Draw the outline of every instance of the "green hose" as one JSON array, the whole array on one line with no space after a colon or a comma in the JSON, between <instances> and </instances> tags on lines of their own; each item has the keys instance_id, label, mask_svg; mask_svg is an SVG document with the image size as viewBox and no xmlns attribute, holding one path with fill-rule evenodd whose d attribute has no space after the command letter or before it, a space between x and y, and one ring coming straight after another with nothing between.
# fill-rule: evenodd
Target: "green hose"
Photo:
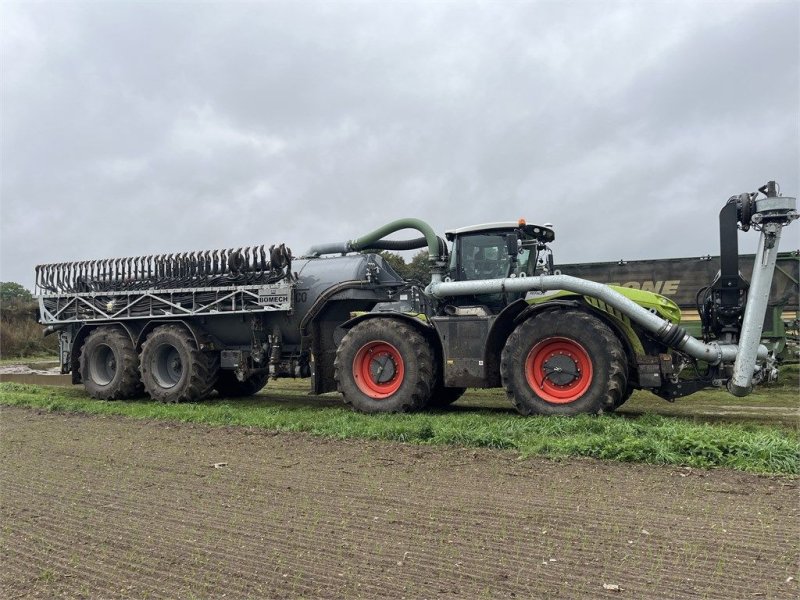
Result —
<instances>
[{"instance_id":1,"label":"green hose","mask_svg":"<svg viewBox=\"0 0 800 600\"><path fill-rule=\"evenodd\" d=\"M348 242L348 244L353 250L358 251L368 248L372 244L392 233L404 229L415 229L424 235L428 244L429 258L432 262L438 260L440 256L439 239L433 230L428 224L421 220L413 218L406 218L394 221L383 226L370 233Z\"/></svg>"}]
</instances>

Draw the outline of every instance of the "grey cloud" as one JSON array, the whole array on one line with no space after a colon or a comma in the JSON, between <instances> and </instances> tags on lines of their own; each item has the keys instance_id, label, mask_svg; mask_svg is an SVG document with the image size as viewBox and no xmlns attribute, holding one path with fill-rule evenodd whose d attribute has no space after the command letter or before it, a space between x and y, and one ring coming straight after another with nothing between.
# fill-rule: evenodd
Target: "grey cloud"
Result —
<instances>
[{"instance_id":1,"label":"grey cloud","mask_svg":"<svg viewBox=\"0 0 800 600\"><path fill-rule=\"evenodd\" d=\"M798 192L798 5L794 3L452 3L273 2L267 3L4 4L0 213L2 217L1 278L31 284L34 263L285 241L298 252L315 242L353 238L394 218L415 215L438 229L521 216L557 224L556 257L569 261L697 255L716 251L716 215L728 195L756 188L768 178L777 178L789 194ZM798 238L789 236L783 247L796 247Z\"/></svg>"}]
</instances>

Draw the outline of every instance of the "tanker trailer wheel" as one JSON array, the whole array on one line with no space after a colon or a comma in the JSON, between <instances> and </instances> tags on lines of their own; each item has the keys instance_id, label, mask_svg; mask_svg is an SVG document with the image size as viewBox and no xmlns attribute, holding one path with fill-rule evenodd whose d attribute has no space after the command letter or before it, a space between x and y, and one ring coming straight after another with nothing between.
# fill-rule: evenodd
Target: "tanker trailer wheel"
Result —
<instances>
[{"instance_id":1,"label":"tanker trailer wheel","mask_svg":"<svg viewBox=\"0 0 800 600\"><path fill-rule=\"evenodd\" d=\"M627 359L620 341L608 326L596 317L579 310L559 310L544 313L521 323L509 337L503 350L501 362L501 377L508 397L521 414L573 415L582 413L597 414L612 410L619 404L627 389Z\"/></svg>"},{"instance_id":2,"label":"tanker trailer wheel","mask_svg":"<svg viewBox=\"0 0 800 600\"><path fill-rule=\"evenodd\" d=\"M221 397L232 397L230 398L252 396L265 387L268 380L269 374L265 373L253 375L244 381L239 381L232 370L220 370L214 387L218 392Z\"/></svg>"},{"instance_id":3,"label":"tanker trailer wheel","mask_svg":"<svg viewBox=\"0 0 800 600\"><path fill-rule=\"evenodd\" d=\"M125 332L115 327L106 326L91 330L82 347L79 359L80 374L85 388L91 397L99 399L113 400L135 397L143 392L139 376L139 360L133 342Z\"/></svg>"},{"instance_id":4,"label":"tanker trailer wheel","mask_svg":"<svg viewBox=\"0 0 800 600\"><path fill-rule=\"evenodd\" d=\"M211 392L216 381L219 364L217 355L198 350L194 337L184 327L177 325L162 325L153 330L148 336L142 347L141 358L141 376L145 389L151 398L167 403L199 401Z\"/></svg>"},{"instance_id":5,"label":"tanker trailer wheel","mask_svg":"<svg viewBox=\"0 0 800 600\"><path fill-rule=\"evenodd\" d=\"M433 353L427 341L411 326L390 318L376 318L359 323L349 330L340 343L334 363L338 390L343 394L345 403L349 404L356 410L367 413L394 412L406 412L421 409L430 398L434 377Z\"/></svg>"}]
</instances>

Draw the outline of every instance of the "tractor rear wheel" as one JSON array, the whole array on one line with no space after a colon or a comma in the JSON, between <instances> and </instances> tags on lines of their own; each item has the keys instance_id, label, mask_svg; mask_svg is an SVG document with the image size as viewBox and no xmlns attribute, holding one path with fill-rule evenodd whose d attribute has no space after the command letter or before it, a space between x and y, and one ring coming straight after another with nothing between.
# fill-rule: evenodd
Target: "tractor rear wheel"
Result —
<instances>
[{"instance_id":1,"label":"tractor rear wheel","mask_svg":"<svg viewBox=\"0 0 800 600\"><path fill-rule=\"evenodd\" d=\"M99 399L114 400L134 397L141 394L143 390L139 376L139 360L133 342L127 334L119 328L106 326L91 330L82 347L79 359L80 373L85 388L91 397Z\"/></svg>"},{"instance_id":2,"label":"tractor rear wheel","mask_svg":"<svg viewBox=\"0 0 800 600\"><path fill-rule=\"evenodd\" d=\"M269 377L268 373L253 375L244 381L239 381L232 370L220 370L214 387L218 392L221 397L232 397L230 398L252 396L265 387Z\"/></svg>"},{"instance_id":3,"label":"tractor rear wheel","mask_svg":"<svg viewBox=\"0 0 800 600\"><path fill-rule=\"evenodd\" d=\"M153 399L168 403L197 401L206 397L212 390L217 378L219 364L218 355L199 350L192 334L180 325L162 325L153 330L143 344L140 363L142 381L147 392Z\"/></svg>"},{"instance_id":4,"label":"tractor rear wheel","mask_svg":"<svg viewBox=\"0 0 800 600\"><path fill-rule=\"evenodd\" d=\"M413 327L394 319L378 318L361 322L348 331L339 345L334 364L338 389L343 395L345 403L349 404L356 410L367 413L392 412L408 412L422 408L430 398L433 384L433 353L427 341Z\"/></svg>"},{"instance_id":5,"label":"tractor rear wheel","mask_svg":"<svg viewBox=\"0 0 800 600\"><path fill-rule=\"evenodd\" d=\"M523 322L509 337L502 353L501 376L508 397L521 414L573 415L582 413L597 414L612 410L619 404L627 389L627 359L620 341L610 328L597 317L579 310L559 310L547 312Z\"/></svg>"}]
</instances>

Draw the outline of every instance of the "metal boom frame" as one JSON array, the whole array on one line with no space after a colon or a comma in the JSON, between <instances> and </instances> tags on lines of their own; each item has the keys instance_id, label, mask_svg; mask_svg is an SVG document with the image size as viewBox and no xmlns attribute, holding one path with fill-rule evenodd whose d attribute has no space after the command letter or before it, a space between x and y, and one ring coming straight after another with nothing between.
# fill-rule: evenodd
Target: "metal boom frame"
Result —
<instances>
[{"instance_id":1,"label":"metal boom frame","mask_svg":"<svg viewBox=\"0 0 800 600\"><path fill-rule=\"evenodd\" d=\"M132 291L45 294L38 297L41 322L47 324L78 323L99 321L178 317L201 315L236 314L281 311L291 313L294 303L294 283L285 281L274 285L232 286Z\"/></svg>"}]
</instances>

